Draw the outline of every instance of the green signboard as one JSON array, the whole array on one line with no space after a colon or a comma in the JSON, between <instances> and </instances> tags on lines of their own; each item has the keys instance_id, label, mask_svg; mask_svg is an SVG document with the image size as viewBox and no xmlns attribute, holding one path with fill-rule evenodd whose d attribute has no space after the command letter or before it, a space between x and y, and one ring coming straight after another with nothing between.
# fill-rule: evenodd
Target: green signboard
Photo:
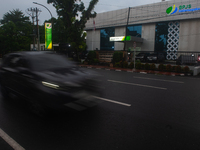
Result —
<instances>
[{"instance_id":1,"label":"green signboard","mask_svg":"<svg viewBox=\"0 0 200 150\"><path fill-rule=\"evenodd\" d=\"M52 49L52 24L50 23L45 23L45 49Z\"/></svg>"}]
</instances>

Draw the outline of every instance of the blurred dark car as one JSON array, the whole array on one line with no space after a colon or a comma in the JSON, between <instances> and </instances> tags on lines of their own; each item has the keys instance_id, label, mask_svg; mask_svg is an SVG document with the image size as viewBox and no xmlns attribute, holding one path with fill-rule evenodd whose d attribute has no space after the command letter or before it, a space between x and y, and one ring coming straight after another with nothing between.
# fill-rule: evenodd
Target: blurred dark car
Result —
<instances>
[{"instance_id":1,"label":"blurred dark car","mask_svg":"<svg viewBox=\"0 0 200 150\"><path fill-rule=\"evenodd\" d=\"M183 65L185 64L189 65L193 65L197 64L197 60L195 59L194 55L180 55L176 61L177 66L178 65Z\"/></svg>"},{"instance_id":2,"label":"blurred dark car","mask_svg":"<svg viewBox=\"0 0 200 150\"><path fill-rule=\"evenodd\" d=\"M136 60L140 60L142 62L146 62L147 60L147 56L151 55L148 53L140 53L138 54L137 54L135 58Z\"/></svg>"},{"instance_id":3,"label":"blurred dark car","mask_svg":"<svg viewBox=\"0 0 200 150\"><path fill-rule=\"evenodd\" d=\"M165 54L163 53L153 53L148 56L147 57L147 61L150 62L157 62L155 63L159 62L163 62L165 59Z\"/></svg>"},{"instance_id":4,"label":"blurred dark car","mask_svg":"<svg viewBox=\"0 0 200 150\"><path fill-rule=\"evenodd\" d=\"M19 96L23 98L35 106L38 106L38 108L46 108L44 109L54 108L59 109L64 108L69 103L82 99L90 97L94 95L98 96L99 92L99 85L97 81L97 77L93 73L78 67L72 62L68 60L65 56L56 54L51 52L35 52L26 52L12 53L5 56L2 63L0 70L0 77L1 91L4 99L9 99L10 93Z\"/></svg>"}]
</instances>

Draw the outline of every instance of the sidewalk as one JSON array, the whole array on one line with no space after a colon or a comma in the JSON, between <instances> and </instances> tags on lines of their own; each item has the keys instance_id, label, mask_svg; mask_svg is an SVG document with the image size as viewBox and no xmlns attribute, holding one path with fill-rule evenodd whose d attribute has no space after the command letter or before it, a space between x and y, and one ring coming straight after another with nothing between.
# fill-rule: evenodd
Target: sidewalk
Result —
<instances>
[{"instance_id":1,"label":"sidewalk","mask_svg":"<svg viewBox=\"0 0 200 150\"><path fill-rule=\"evenodd\" d=\"M156 71L148 70L143 70L133 69L117 68L106 66L90 65L79 65L80 67L89 68L102 69L114 71L118 71L131 72L146 74L154 74L161 75L176 76L192 76L192 74L190 73L185 74L183 73L167 72Z\"/></svg>"}]
</instances>

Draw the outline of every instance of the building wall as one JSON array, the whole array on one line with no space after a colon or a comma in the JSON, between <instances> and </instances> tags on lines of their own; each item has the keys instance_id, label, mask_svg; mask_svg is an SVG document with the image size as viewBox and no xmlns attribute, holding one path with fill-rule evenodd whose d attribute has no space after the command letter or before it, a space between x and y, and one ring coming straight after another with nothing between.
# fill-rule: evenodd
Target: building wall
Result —
<instances>
[{"instance_id":1,"label":"building wall","mask_svg":"<svg viewBox=\"0 0 200 150\"><path fill-rule=\"evenodd\" d=\"M94 30L90 31L87 31L87 37L86 42L87 46L87 50L96 50L96 47L99 51L100 49L100 30L92 31Z\"/></svg>"},{"instance_id":2,"label":"building wall","mask_svg":"<svg viewBox=\"0 0 200 150\"><path fill-rule=\"evenodd\" d=\"M179 47L178 51L200 51L200 41L199 43L200 35L200 19L197 19L193 20L185 20L180 22L180 26L179 41Z\"/></svg>"},{"instance_id":3,"label":"building wall","mask_svg":"<svg viewBox=\"0 0 200 150\"><path fill-rule=\"evenodd\" d=\"M143 24L142 27L142 33L143 43L141 45L141 50L144 51L154 51L155 41L155 23L151 23L153 24Z\"/></svg>"},{"instance_id":4,"label":"building wall","mask_svg":"<svg viewBox=\"0 0 200 150\"><path fill-rule=\"evenodd\" d=\"M125 36L125 27L116 27L115 30L115 36ZM113 50L123 50L124 48L124 43L122 42L116 42L114 43L115 49Z\"/></svg>"},{"instance_id":5,"label":"building wall","mask_svg":"<svg viewBox=\"0 0 200 150\"><path fill-rule=\"evenodd\" d=\"M189 12L183 13L179 13L178 10L175 14L169 15L166 13L166 9L174 5L179 9L179 5L191 5L191 9L198 8L200 8L200 1L198 0L172 0L170 1L166 1L135 7L130 7L129 25L138 24L142 24L159 22L166 21L173 21L178 20L193 19L200 18L200 13L197 13L200 11ZM95 21L95 25L97 29L100 28L118 26L125 26L127 22L127 20L129 8L124 8L126 9L120 9L118 10L105 12L97 14L96 18L94 19ZM93 29L93 19L91 19L87 21L85 30L89 30Z\"/></svg>"}]
</instances>

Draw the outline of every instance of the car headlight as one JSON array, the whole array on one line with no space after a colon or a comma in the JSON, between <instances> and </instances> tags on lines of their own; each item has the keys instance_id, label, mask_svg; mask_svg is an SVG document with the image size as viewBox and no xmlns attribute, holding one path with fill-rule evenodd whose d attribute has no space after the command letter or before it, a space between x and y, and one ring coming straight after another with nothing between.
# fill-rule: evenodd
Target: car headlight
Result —
<instances>
[{"instance_id":1,"label":"car headlight","mask_svg":"<svg viewBox=\"0 0 200 150\"><path fill-rule=\"evenodd\" d=\"M59 87L60 86L52 83L42 81L42 83L43 85L51 88L58 89Z\"/></svg>"}]
</instances>

